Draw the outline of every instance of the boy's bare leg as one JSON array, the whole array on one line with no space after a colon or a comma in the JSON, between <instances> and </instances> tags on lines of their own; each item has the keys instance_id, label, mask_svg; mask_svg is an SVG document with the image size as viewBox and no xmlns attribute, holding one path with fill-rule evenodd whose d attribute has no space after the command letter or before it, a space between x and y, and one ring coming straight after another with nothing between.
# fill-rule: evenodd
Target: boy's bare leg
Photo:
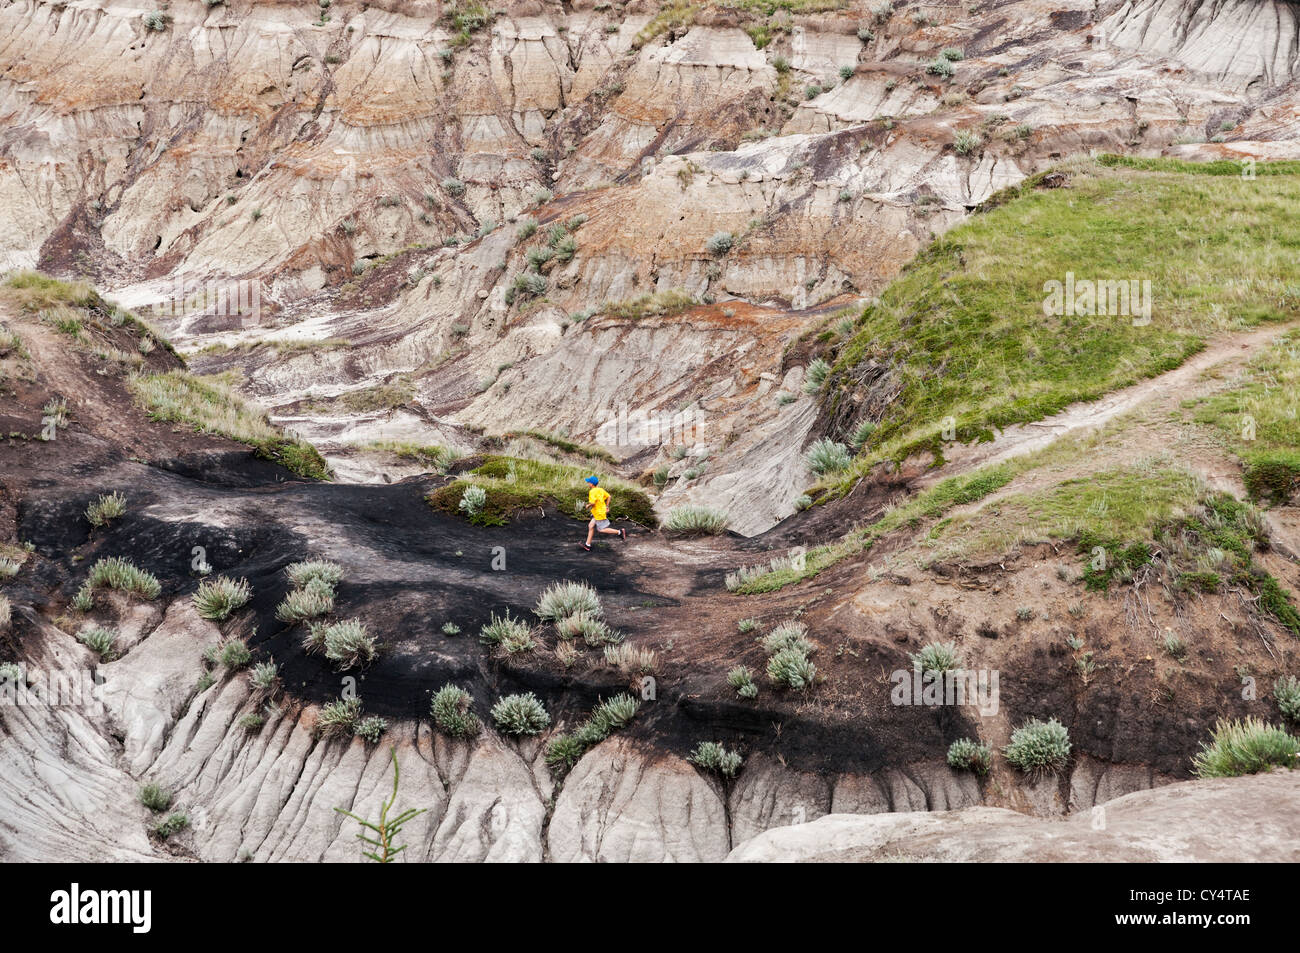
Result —
<instances>
[{"instance_id":1,"label":"boy's bare leg","mask_svg":"<svg viewBox=\"0 0 1300 953\"><path fill-rule=\"evenodd\" d=\"M591 544L596 526L596 519L589 520L588 529L588 533L586 541L588 548Z\"/></svg>"},{"instance_id":2,"label":"boy's bare leg","mask_svg":"<svg viewBox=\"0 0 1300 953\"><path fill-rule=\"evenodd\" d=\"M610 534L619 535L621 534L621 530L610 527L598 530L601 534Z\"/></svg>"}]
</instances>

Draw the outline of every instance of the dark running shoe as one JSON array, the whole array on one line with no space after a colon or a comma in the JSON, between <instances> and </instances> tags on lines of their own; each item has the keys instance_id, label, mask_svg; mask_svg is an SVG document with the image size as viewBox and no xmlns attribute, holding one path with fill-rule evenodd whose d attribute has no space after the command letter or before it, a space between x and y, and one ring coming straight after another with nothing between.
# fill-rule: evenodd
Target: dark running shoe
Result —
<instances>
[{"instance_id":1,"label":"dark running shoe","mask_svg":"<svg viewBox=\"0 0 1300 953\"><path fill-rule=\"evenodd\" d=\"M591 546L584 542L580 544L585 551L590 552L591 550Z\"/></svg>"}]
</instances>

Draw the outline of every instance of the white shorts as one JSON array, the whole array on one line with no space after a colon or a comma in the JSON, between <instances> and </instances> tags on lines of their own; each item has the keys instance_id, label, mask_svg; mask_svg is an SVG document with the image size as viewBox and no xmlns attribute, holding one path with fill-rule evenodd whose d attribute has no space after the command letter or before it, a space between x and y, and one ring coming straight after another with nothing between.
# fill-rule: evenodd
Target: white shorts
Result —
<instances>
[{"instance_id":1,"label":"white shorts","mask_svg":"<svg viewBox=\"0 0 1300 953\"><path fill-rule=\"evenodd\" d=\"M610 522L607 518L602 520L596 520L596 528L599 530L603 530L609 527Z\"/></svg>"}]
</instances>

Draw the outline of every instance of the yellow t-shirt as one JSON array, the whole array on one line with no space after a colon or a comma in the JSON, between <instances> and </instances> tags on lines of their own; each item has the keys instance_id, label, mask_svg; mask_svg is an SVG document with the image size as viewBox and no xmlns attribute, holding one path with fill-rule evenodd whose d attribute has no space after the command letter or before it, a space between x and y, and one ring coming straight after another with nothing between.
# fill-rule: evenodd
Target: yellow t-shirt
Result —
<instances>
[{"instance_id":1,"label":"yellow t-shirt","mask_svg":"<svg viewBox=\"0 0 1300 953\"><path fill-rule=\"evenodd\" d=\"M598 486L593 486L589 492L589 501L592 517L597 520L603 520L607 518L607 506L608 502L611 498L607 492Z\"/></svg>"}]
</instances>

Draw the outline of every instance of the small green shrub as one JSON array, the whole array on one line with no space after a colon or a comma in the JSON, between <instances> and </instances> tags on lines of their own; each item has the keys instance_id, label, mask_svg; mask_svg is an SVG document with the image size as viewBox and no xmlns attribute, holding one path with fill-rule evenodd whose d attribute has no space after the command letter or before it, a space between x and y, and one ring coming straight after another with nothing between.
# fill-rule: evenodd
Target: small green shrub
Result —
<instances>
[{"instance_id":1,"label":"small green shrub","mask_svg":"<svg viewBox=\"0 0 1300 953\"><path fill-rule=\"evenodd\" d=\"M342 735L349 736L354 735L356 725L361 715L362 701L358 698L334 700L322 706L316 722L316 732L320 737L329 738Z\"/></svg>"},{"instance_id":2,"label":"small green shrub","mask_svg":"<svg viewBox=\"0 0 1300 953\"><path fill-rule=\"evenodd\" d=\"M955 642L940 643L933 642L925 645L916 653L909 654L909 658L915 668L919 668L924 672L933 672L942 673L961 668L961 658Z\"/></svg>"},{"instance_id":3,"label":"small green shrub","mask_svg":"<svg viewBox=\"0 0 1300 953\"><path fill-rule=\"evenodd\" d=\"M77 639L89 649L99 655L102 660L110 660L115 654L114 650L117 634L115 630L100 626L92 626L77 634Z\"/></svg>"},{"instance_id":4,"label":"small green shrub","mask_svg":"<svg viewBox=\"0 0 1300 953\"><path fill-rule=\"evenodd\" d=\"M252 593L251 586L244 578L236 581L224 576L219 576L214 579L202 581L192 598L196 610L202 618L214 621L222 621L228 618L232 612L246 604L251 598Z\"/></svg>"},{"instance_id":5,"label":"small green shrub","mask_svg":"<svg viewBox=\"0 0 1300 953\"><path fill-rule=\"evenodd\" d=\"M109 588L137 595L149 600L156 598L161 594L161 586L157 579L150 573L137 567L129 561L120 557L106 557L98 560L92 567L86 583L91 589L100 588Z\"/></svg>"},{"instance_id":6,"label":"small green shrub","mask_svg":"<svg viewBox=\"0 0 1300 953\"><path fill-rule=\"evenodd\" d=\"M1201 778L1235 777L1267 770L1274 766L1295 768L1300 754L1300 741L1280 727L1274 727L1255 717L1249 717L1240 721L1220 720L1216 725L1209 744L1204 744L1193 760L1193 772Z\"/></svg>"},{"instance_id":7,"label":"small green shrub","mask_svg":"<svg viewBox=\"0 0 1300 953\"><path fill-rule=\"evenodd\" d=\"M758 625L758 621L753 618L746 618L738 621L737 626L740 633L746 634L756 629Z\"/></svg>"},{"instance_id":8,"label":"small green shrub","mask_svg":"<svg viewBox=\"0 0 1300 953\"><path fill-rule=\"evenodd\" d=\"M453 636L458 634L461 632L461 628L454 622L448 621L441 626L441 631L448 636Z\"/></svg>"},{"instance_id":9,"label":"small green shrub","mask_svg":"<svg viewBox=\"0 0 1300 953\"><path fill-rule=\"evenodd\" d=\"M486 502L487 496L485 488L474 485L467 485L464 490L458 505L459 509L465 512L467 517L471 519L480 512Z\"/></svg>"},{"instance_id":10,"label":"small green shrub","mask_svg":"<svg viewBox=\"0 0 1300 953\"><path fill-rule=\"evenodd\" d=\"M222 643L218 653L218 660L222 666L231 671L237 670L247 665L251 660L251 653L245 641L241 639L233 638Z\"/></svg>"},{"instance_id":11,"label":"small green shrub","mask_svg":"<svg viewBox=\"0 0 1300 953\"><path fill-rule=\"evenodd\" d=\"M950 61L944 57L940 57L929 64L926 68L926 73L944 78L951 78L955 73L955 69Z\"/></svg>"},{"instance_id":12,"label":"small green shrub","mask_svg":"<svg viewBox=\"0 0 1300 953\"><path fill-rule=\"evenodd\" d=\"M154 834L162 840L166 840L188 828L190 824L188 816L182 812L172 814L153 828Z\"/></svg>"},{"instance_id":13,"label":"small green shrub","mask_svg":"<svg viewBox=\"0 0 1300 953\"><path fill-rule=\"evenodd\" d=\"M794 648L806 655L811 655L815 647L807 638L808 629L806 625L797 621L788 621L780 624L759 640L765 654L772 656L783 649Z\"/></svg>"},{"instance_id":14,"label":"small green shrub","mask_svg":"<svg viewBox=\"0 0 1300 953\"><path fill-rule=\"evenodd\" d=\"M805 378L803 386L805 393L814 394L820 391L831 370L830 364L824 359L819 357L810 362L806 370Z\"/></svg>"},{"instance_id":15,"label":"small green shrub","mask_svg":"<svg viewBox=\"0 0 1300 953\"><path fill-rule=\"evenodd\" d=\"M543 592L534 611L542 619L553 622L579 613L592 617L597 617L603 614L599 598L595 590L589 585L583 582L571 582L567 581L554 583Z\"/></svg>"},{"instance_id":16,"label":"small green shrub","mask_svg":"<svg viewBox=\"0 0 1300 953\"><path fill-rule=\"evenodd\" d=\"M296 589L289 593L276 609L276 619L291 624L325 615L334 609L334 593L332 587L321 580L313 579L304 588Z\"/></svg>"},{"instance_id":17,"label":"small green shrub","mask_svg":"<svg viewBox=\"0 0 1300 953\"><path fill-rule=\"evenodd\" d=\"M455 197L463 196L466 190L465 184L457 179L448 177L442 181L442 188L449 194Z\"/></svg>"},{"instance_id":18,"label":"small green shrub","mask_svg":"<svg viewBox=\"0 0 1300 953\"><path fill-rule=\"evenodd\" d=\"M85 514L92 526L99 527L104 526L113 519L120 518L125 514L127 499L116 491L110 494L101 495L87 507Z\"/></svg>"},{"instance_id":19,"label":"small green shrub","mask_svg":"<svg viewBox=\"0 0 1300 953\"><path fill-rule=\"evenodd\" d=\"M787 647L779 650L769 660L767 668L768 677L776 684L797 691L806 691L813 686L817 669L805 652L796 647Z\"/></svg>"},{"instance_id":20,"label":"small green shrub","mask_svg":"<svg viewBox=\"0 0 1300 953\"><path fill-rule=\"evenodd\" d=\"M529 693L509 695L499 700L491 710L491 715L499 730L507 734L519 736L539 734L550 725L550 717L542 704L533 693Z\"/></svg>"},{"instance_id":21,"label":"small green shrub","mask_svg":"<svg viewBox=\"0 0 1300 953\"><path fill-rule=\"evenodd\" d=\"M852 454L845 445L823 437L811 445L805 453L804 462L813 473L820 475L845 471L852 465Z\"/></svg>"},{"instance_id":22,"label":"small green shrub","mask_svg":"<svg viewBox=\"0 0 1300 953\"><path fill-rule=\"evenodd\" d=\"M1053 717L1045 722L1032 718L1012 733L1010 744L1004 748L1004 755L1012 766L1024 772L1035 773L1055 771L1065 767L1071 750L1067 728Z\"/></svg>"},{"instance_id":23,"label":"small green shrub","mask_svg":"<svg viewBox=\"0 0 1300 953\"><path fill-rule=\"evenodd\" d=\"M139 802L153 813L160 813L167 810L172 804L172 795L160 786L154 783L143 785L138 794Z\"/></svg>"},{"instance_id":24,"label":"small green shrub","mask_svg":"<svg viewBox=\"0 0 1300 953\"><path fill-rule=\"evenodd\" d=\"M711 236L707 241L705 246L707 251L714 256L722 256L729 252L733 247L735 240L735 236L729 232L720 231Z\"/></svg>"},{"instance_id":25,"label":"small green shrub","mask_svg":"<svg viewBox=\"0 0 1300 953\"><path fill-rule=\"evenodd\" d=\"M941 57L946 60L953 62L964 60L964 52L957 48L949 47L941 51Z\"/></svg>"},{"instance_id":26,"label":"small green shrub","mask_svg":"<svg viewBox=\"0 0 1300 953\"><path fill-rule=\"evenodd\" d=\"M1293 676L1283 676L1274 682L1274 697L1277 702L1280 712L1284 718L1292 722L1300 722L1300 680Z\"/></svg>"},{"instance_id":27,"label":"small green shrub","mask_svg":"<svg viewBox=\"0 0 1300 953\"><path fill-rule=\"evenodd\" d=\"M713 771L728 779L734 777L743 763L743 758L738 752L730 751L721 744L709 741L699 743L687 760L706 770Z\"/></svg>"},{"instance_id":28,"label":"small green shrub","mask_svg":"<svg viewBox=\"0 0 1300 953\"><path fill-rule=\"evenodd\" d=\"M470 738L479 732L480 723L472 711L472 698L468 692L452 684L446 684L434 695L431 706L431 713L436 727L445 735L455 738Z\"/></svg>"},{"instance_id":29,"label":"small green shrub","mask_svg":"<svg viewBox=\"0 0 1300 953\"><path fill-rule=\"evenodd\" d=\"M614 666L624 675L649 675L654 673L657 667L657 653L650 649L624 643L616 645L608 645L604 648L603 655L605 662Z\"/></svg>"},{"instance_id":30,"label":"small green shrub","mask_svg":"<svg viewBox=\"0 0 1300 953\"><path fill-rule=\"evenodd\" d=\"M325 560L308 560L290 564L285 571L295 588L304 588L314 581L318 581L333 589L343 578L343 569L339 564Z\"/></svg>"},{"instance_id":31,"label":"small green shrub","mask_svg":"<svg viewBox=\"0 0 1300 953\"><path fill-rule=\"evenodd\" d=\"M354 727L354 734L370 744L376 744L388 727L388 721L384 718L375 714L359 719Z\"/></svg>"},{"instance_id":32,"label":"small green shrub","mask_svg":"<svg viewBox=\"0 0 1300 953\"><path fill-rule=\"evenodd\" d=\"M312 623L305 645L306 649L323 651L327 659L337 664L339 671L345 671L359 664L370 664L378 654L376 638L368 634L365 624L356 619L329 623Z\"/></svg>"},{"instance_id":33,"label":"small green shrub","mask_svg":"<svg viewBox=\"0 0 1300 953\"><path fill-rule=\"evenodd\" d=\"M753 699L758 695L758 688L754 681L752 671L747 667L742 665L732 668L728 673L728 683L737 693L740 698Z\"/></svg>"},{"instance_id":34,"label":"small green shrub","mask_svg":"<svg viewBox=\"0 0 1300 953\"><path fill-rule=\"evenodd\" d=\"M954 151L959 155L966 156L978 152L983 143L982 137L977 133L969 131L959 131L954 138Z\"/></svg>"},{"instance_id":35,"label":"small green shrub","mask_svg":"<svg viewBox=\"0 0 1300 953\"><path fill-rule=\"evenodd\" d=\"M497 647L508 641L516 644L530 635L530 628L525 621L513 618L508 609L503 617L498 617L495 613L491 614L489 622L480 629L479 639L481 643L493 647Z\"/></svg>"},{"instance_id":36,"label":"small green shrub","mask_svg":"<svg viewBox=\"0 0 1300 953\"><path fill-rule=\"evenodd\" d=\"M269 697L275 694L279 687L280 680L277 665L272 661L258 663L251 668L249 674L249 684L255 697L259 699Z\"/></svg>"},{"instance_id":37,"label":"small green shrub","mask_svg":"<svg viewBox=\"0 0 1300 953\"><path fill-rule=\"evenodd\" d=\"M992 752L989 747L967 738L962 738L952 743L948 749L947 758L948 765L959 770L969 770L981 776L986 775L992 766Z\"/></svg>"}]
</instances>

